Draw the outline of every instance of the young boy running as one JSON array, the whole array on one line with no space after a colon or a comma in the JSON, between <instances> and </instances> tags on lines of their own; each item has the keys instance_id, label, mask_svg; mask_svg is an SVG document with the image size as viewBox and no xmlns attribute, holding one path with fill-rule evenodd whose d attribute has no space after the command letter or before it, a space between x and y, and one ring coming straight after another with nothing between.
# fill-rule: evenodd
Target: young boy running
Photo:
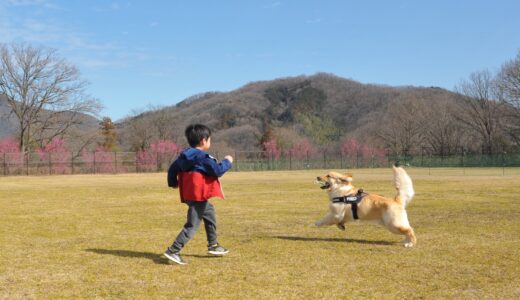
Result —
<instances>
[{"instance_id":1,"label":"young boy running","mask_svg":"<svg viewBox=\"0 0 520 300\"><path fill-rule=\"evenodd\" d=\"M211 132L209 128L200 124L187 126L185 133L190 147L184 150L168 169L168 187L179 188L181 202L188 204L187 221L173 243L164 254L170 260L179 264L186 264L179 252L193 236L203 220L208 243L208 252L213 255L224 255L229 252L217 242L216 221L214 206L207 200L212 197L225 198L218 178L232 167L233 157L228 155L220 163L207 152L211 145Z\"/></svg>"}]
</instances>

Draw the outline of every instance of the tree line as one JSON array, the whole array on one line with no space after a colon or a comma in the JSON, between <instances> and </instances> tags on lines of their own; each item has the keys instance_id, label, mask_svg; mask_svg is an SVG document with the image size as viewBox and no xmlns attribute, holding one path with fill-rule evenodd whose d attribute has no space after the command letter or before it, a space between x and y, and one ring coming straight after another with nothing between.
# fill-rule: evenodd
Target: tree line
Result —
<instances>
[{"instance_id":1,"label":"tree line","mask_svg":"<svg viewBox=\"0 0 520 300\"><path fill-rule=\"evenodd\" d=\"M24 44L2 44L0 48L0 97L4 97L10 109L8 116L17 122L16 140L22 152L43 148L57 137L66 140L78 153L85 149L92 150L100 147L108 151L143 151L158 141L167 140L184 147L183 129L190 123L203 122L214 130L213 151L255 151L262 150L277 153L303 151L318 152L324 149L351 149L353 145L361 145L357 151L369 149L374 153L401 154L426 153L440 155L449 155L464 152L491 154L506 151L518 151L520 139L520 50L515 58L505 62L496 74L486 70L474 72L460 82L453 91L432 87L397 87L363 84L324 73L252 83L229 93L210 92L196 95L170 107L150 107L141 111L134 111L125 119L115 123L108 117L97 118L102 107L101 102L86 92L87 82L76 67L58 56L56 50Z\"/></svg>"}]
</instances>

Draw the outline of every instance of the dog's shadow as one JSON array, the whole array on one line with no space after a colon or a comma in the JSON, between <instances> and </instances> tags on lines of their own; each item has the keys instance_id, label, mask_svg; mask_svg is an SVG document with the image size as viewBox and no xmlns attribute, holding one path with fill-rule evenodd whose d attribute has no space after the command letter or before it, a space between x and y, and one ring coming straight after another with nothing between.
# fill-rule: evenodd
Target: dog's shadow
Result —
<instances>
[{"instance_id":1,"label":"dog's shadow","mask_svg":"<svg viewBox=\"0 0 520 300\"><path fill-rule=\"evenodd\" d=\"M164 258L160 254L148 252L144 252L125 250L112 250L106 249L90 248L83 251L95 253L103 255L110 255L131 258L144 258L152 260L155 264L169 264L168 259Z\"/></svg>"},{"instance_id":2,"label":"dog's shadow","mask_svg":"<svg viewBox=\"0 0 520 300\"><path fill-rule=\"evenodd\" d=\"M309 237L287 236L274 236L274 238L286 240L297 241L302 241L335 242L357 243L361 244L380 245L394 245L397 243L393 242L386 241L370 240L359 239L345 238L321 238Z\"/></svg>"}]
</instances>

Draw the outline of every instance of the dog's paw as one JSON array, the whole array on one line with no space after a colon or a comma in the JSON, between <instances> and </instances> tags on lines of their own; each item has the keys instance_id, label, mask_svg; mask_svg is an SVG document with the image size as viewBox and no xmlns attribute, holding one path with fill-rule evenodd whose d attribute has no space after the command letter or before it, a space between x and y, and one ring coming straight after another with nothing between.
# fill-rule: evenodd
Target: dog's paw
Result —
<instances>
[{"instance_id":1,"label":"dog's paw","mask_svg":"<svg viewBox=\"0 0 520 300\"><path fill-rule=\"evenodd\" d=\"M411 242L405 242L407 243L403 243L403 246L406 248L410 248L414 246L415 245Z\"/></svg>"},{"instance_id":2,"label":"dog's paw","mask_svg":"<svg viewBox=\"0 0 520 300\"><path fill-rule=\"evenodd\" d=\"M337 224L337 226L340 230L345 231L345 227L344 224Z\"/></svg>"}]
</instances>

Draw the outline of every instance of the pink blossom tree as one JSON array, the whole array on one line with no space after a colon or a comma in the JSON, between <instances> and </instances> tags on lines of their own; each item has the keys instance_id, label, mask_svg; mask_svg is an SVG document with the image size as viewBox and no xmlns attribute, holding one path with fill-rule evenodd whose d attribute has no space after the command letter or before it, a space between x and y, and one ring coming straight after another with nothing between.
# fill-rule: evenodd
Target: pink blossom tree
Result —
<instances>
[{"instance_id":1,"label":"pink blossom tree","mask_svg":"<svg viewBox=\"0 0 520 300\"><path fill-rule=\"evenodd\" d=\"M319 152L318 148L307 138L303 138L300 140L295 142L292 146L289 151L290 155L295 159L303 159L312 157L316 156Z\"/></svg>"},{"instance_id":2,"label":"pink blossom tree","mask_svg":"<svg viewBox=\"0 0 520 300\"><path fill-rule=\"evenodd\" d=\"M349 139L345 141L344 142L341 147L342 154L352 156L358 155L357 154L360 147L360 146L357 140L355 139Z\"/></svg>"},{"instance_id":3,"label":"pink blossom tree","mask_svg":"<svg viewBox=\"0 0 520 300\"><path fill-rule=\"evenodd\" d=\"M264 151L267 153L268 157L278 160L280 157L282 153L281 149L280 148L277 144L276 140L272 139L272 140L267 141L262 144Z\"/></svg>"},{"instance_id":4,"label":"pink blossom tree","mask_svg":"<svg viewBox=\"0 0 520 300\"><path fill-rule=\"evenodd\" d=\"M347 162L349 162L353 165L355 164L359 165L360 163L365 166L380 165L384 164L385 160L385 152L383 149L371 146L363 143L359 143L356 139L348 139L342 144L341 149L342 154L347 156Z\"/></svg>"},{"instance_id":5,"label":"pink blossom tree","mask_svg":"<svg viewBox=\"0 0 520 300\"><path fill-rule=\"evenodd\" d=\"M89 151L85 150L81 152L81 156L84 166L88 169L93 173L114 173L118 171L115 162L115 153L111 151L107 151L106 149L100 146L94 151Z\"/></svg>"},{"instance_id":6,"label":"pink blossom tree","mask_svg":"<svg viewBox=\"0 0 520 300\"><path fill-rule=\"evenodd\" d=\"M137 166L139 171L148 171L161 170L168 165L173 159L179 150L178 145L171 141L167 140L159 140L151 144L149 148L143 151L139 151L136 155Z\"/></svg>"},{"instance_id":7,"label":"pink blossom tree","mask_svg":"<svg viewBox=\"0 0 520 300\"><path fill-rule=\"evenodd\" d=\"M49 172L56 174L65 174L70 173L71 152L68 149L64 140L59 137L55 137L47 144L43 147L37 150L36 152L38 155L41 163L46 163L49 167Z\"/></svg>"}]
</instances>

